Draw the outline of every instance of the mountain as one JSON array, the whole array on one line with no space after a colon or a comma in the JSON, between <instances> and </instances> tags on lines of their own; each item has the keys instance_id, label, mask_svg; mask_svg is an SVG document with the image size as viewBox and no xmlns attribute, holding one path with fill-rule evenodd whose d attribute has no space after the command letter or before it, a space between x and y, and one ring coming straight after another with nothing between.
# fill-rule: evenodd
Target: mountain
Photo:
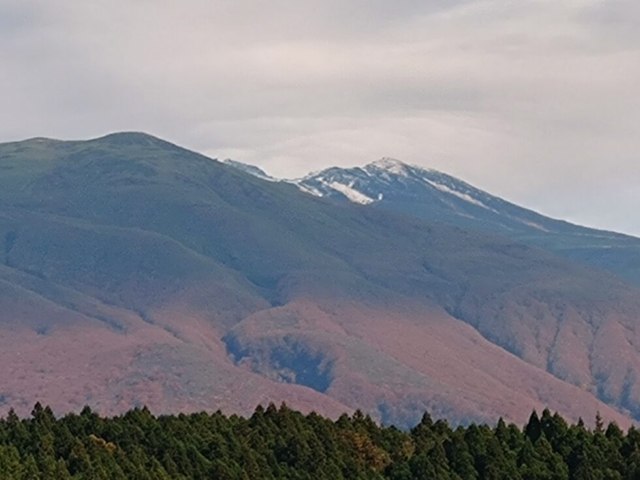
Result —
<instances>
[{"instance_id":1,"label":"mountain","mask_svg":"<svg viewBox=\"0 0 640 480\"><path fill-rule=\"evenodd\" d=\"M259 403L284 401L302 411L316 410L332 416L359 408L388 424L413 425L427 409L454 422L495 421L498 416L521 422L534 410L548 406L572 419L594 419L597 411L624 426L640 416L640 384L634 373L640 369L640 289L618 277L507 238L349 202L336 202L306 194L289 183L267 181L157 138L139 133L121 133L87 141L70 142L36 139L0 145L0 357L0 405L27 414L37 399L61 412L78 409L87 403L102 413L116 413L144 403L157 412L208 410L248 413Z\"/></svg>"},{"instance_id":2,"label":"mountain","mask_svg":"<svg viewBox=\"0 0 640 480\"><path fill-rule=\"evenodd\" d=\"M549 218L489 194L445 173L406 164L397 160L385 158L362 167L348 168L329 168L294 181L300 189L313 195L385 208L461 227L505 235L520 242L549 250L561 256L583 262L595 267L608 270L640 285L640 239L626 235L582 227L567 222Z\"/></svg>"}]
</instances>

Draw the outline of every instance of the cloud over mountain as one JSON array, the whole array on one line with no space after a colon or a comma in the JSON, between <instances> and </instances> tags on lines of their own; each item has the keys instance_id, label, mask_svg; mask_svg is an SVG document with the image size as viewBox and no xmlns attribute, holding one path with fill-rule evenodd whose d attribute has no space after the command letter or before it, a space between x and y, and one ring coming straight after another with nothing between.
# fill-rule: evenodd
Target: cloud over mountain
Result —
<instances>
[{"instance_id":1,"label":"cloud over mountain","mask_svg":"<svg viewBox=\"0 0 640 480\"><path fill-rule=\"evenodd\" d=\"M66 138L86 137L123 129L152 131L214 156L237 158L258 164L277 176L298 175L338 163L346 167L385 155L444 170L505 197L553 215L603 227L640 233L634 214L640 206L637 193L640 110L637 89L640 79L638 19L640 6L629 1L509 2L486 0L445 2L383 1L271 2L267 8L248 1L127 2L119 0L104 5L76 1L8 0L0 5L0 53L3 62L0 87L6 94L0 118L2 140L39 135Z\"/></svg>"}]
</instances>

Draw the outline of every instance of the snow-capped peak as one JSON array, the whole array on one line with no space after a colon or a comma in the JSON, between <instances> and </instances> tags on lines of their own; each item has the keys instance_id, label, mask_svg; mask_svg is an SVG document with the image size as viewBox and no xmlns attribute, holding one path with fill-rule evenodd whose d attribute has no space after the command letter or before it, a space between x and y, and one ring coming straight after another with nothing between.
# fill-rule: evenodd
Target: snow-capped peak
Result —
<instances>
[{"instance_id":1,"label":"snow-capped peak","mask_svg":"<svg viewBox=\"0 0 640 480\"><path fill-rule=\"evenodd\" d=\"M435 170L405 163L393 158L385 157L361 167L347 168L332 167L306 176L300 179L288 181L306 193L320 197L331 197L337 194L353 202L365 205L378 202L398 194L403 195L410 191L414 196L426 191L437 191L443 201L450 206L454 199L498 213L488 202L492 201L491 197L460 180ZM225 163L267 180L277 181L257 167L226 159Z\"/></svg>"},{"instance_id":2,"label":"snow-capped peak","mask_svg":"<svg viewBox=\"0 0 640 480\"><path fill-rule=\"evenodd\" d=\"M333 167L311 173L301 178L276 180L258 168L230 160L225 163L267 180L285 182L297 186L301 191L314 196L344 200L364 205L382 204L386 208L412 213L429 218L450 219L452 224L466 226L475 224L483 231L489 226L499 232L525 232L529 234L534 230L554 233L558 223L496 197L446 173L433 169L405 163L393 158L385 157L364 166L347 168Z\"/></svg>"},{"instance_id":3,"label":"snow-capped peak","mask_svg":"<svg viewBox=\"0 0 640 480\"><path fill-rule=\"evenodd\" d=\"M369 164L375 166L382 168L387 168L402 167L407 165L405 163L397 159L389 157L382 157L382 158Z\"/></svg>"},{"instance_id":4,"label":"snow-capped peak","mask_svg":"<svg viewBox=\"0 0 640 480\"><path fill-rule=\"evenodd\" d=\"M392 174L404 176L407 174L407 169L409 166L399 160L387 157L383 157L382 159L378 160L367 165L362 168L368 173L372 173L372 171L376 171L383 170L388 172Z\"/></svg>"}]
</instances>

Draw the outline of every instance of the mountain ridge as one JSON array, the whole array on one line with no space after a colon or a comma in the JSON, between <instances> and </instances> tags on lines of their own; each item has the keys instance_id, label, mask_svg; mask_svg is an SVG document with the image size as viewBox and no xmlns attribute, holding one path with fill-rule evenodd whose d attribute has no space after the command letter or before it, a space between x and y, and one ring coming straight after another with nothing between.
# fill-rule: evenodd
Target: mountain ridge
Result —
<instances>
[{"instance_id":1,"label":"mountain ridge","mask_svg":"<svg viewBox=\"0 0 640 480\"><path fill-rule=\"evenodd\" d=\"M440 191L454 196L490 211L492 207L483 203L483 199L490 204L496 203L500 206L516 207L555 223L559 226L576 227L589 231L596 231L605 234L635 238L631 235L605 230L601 230L550 217L525 207L520 207L514 203L493 195L466 182L437 169L423 167L413 164L406 163L392 157L382 157L381 159L371 162L361 167L344 168L332 167L309 174L297 179L283 179L283 181L306 185L329 172L341 173L348 177L350 173L358 170L363 172L373 179L382 176L394 175L405 178L412 177ZM539 229L540 227L533 225L528 226ZM456 188L451 188L446 184L451 184ZM372 197L378 198L377 194ZM428 175L427 179L423 175Z\"/></svg>"},{"instance_id":2,"label":"mountain ridge","mask_svg":"<svg viewBox=\"0 0 640 480\"><path fill-rule=\"evenodd\" d=\"M332 167L292 180L282 179L296 185L304 192L316 196L388 209L460 227L504 235L517 241L548 250L558 255L610 271L640 286L640 239L631 235L587 227L548 217L495 196L443 172L405 163L393 158L385 157L361 167L344 168Z\"/></svg>"}]
</instances>

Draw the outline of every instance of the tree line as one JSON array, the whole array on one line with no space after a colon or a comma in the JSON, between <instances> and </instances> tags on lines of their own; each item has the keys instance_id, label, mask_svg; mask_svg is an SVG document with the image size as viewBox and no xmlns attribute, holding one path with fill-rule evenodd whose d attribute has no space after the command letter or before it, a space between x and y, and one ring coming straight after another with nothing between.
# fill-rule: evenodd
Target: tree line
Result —
<instances>
[{"instance_id":1,"label":"tree line","mask_svg":"<svg viewBox=\"0 0 640 480\"><path fill-rule=\"evenodd\" d=\"M56 418L50 408L36 404L30 418L20 418L12 411L0 421L0 480L137 479L218 479L225 480L268 479L388 479L399 480L420 479L465 480L488 479L521 480L589 480L640 479L640 431L633 426L625 433L614 423L605 426L598 416L594 428L587 428L582 421L570 426L560 415L544 410L539 417L535 411L523 428L500 421L494 426L472 424L453 428L446 420L434 420L426 413L419 424L409 431L380 425L358 411L334 421L314 413L304 415L283 405L257 408L250 418L218 412L155 416L146 408L137 408L114 418L103 418L87 407L80 413Z\"/></svg>"}]
</instances>

